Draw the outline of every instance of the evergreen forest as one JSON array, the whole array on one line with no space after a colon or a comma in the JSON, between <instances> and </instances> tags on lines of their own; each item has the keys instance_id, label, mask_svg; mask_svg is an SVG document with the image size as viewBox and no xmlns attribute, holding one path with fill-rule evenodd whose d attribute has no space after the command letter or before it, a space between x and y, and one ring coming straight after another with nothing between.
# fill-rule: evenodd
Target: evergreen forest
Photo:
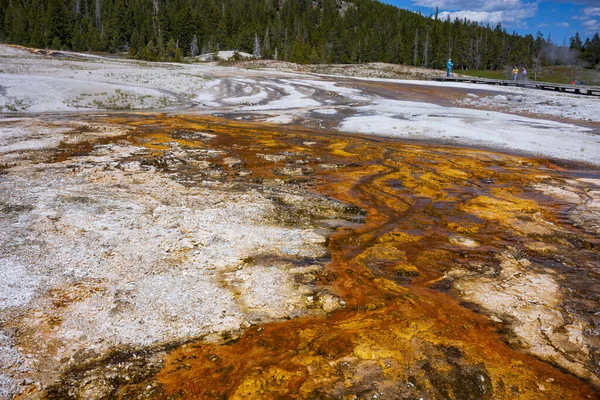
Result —
<instances>
[{"instance_id":1,"label":"evergreen forest","mask_svg":"<svg viewBox=\"0 0 600 400\"><path fill-rule=\"evenodd\" d=\"M497 70L509 65L535 66L579 63L594 67L600 64L600 40L598 33L582 41L578 34L560 46L541 33L523 36L508 32L500 26L483 25L467 20L441 20L435 15L426 16L372 0L354 0L347 2L340 0L0 0L0 41L32 47L79 51L126 52L132 57L148 60L179 60L183 57L224 50L236 50L251 53L258 57L302 63L363 63L376 61L439 68L443 68L448 58L452 58L456 69Z\"/></svg>"}]
</instances>

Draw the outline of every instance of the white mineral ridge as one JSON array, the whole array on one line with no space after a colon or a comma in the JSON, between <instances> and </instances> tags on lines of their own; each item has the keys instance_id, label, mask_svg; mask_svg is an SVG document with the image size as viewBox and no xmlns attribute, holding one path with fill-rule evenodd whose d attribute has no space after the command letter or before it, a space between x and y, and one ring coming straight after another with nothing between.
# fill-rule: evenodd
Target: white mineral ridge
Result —
<instances>
[{"instance_id":1,"label":"white mineral ridge","mask_svg":"<svg viewBox=\"0 0 600 400\"><path fill-rule=\"evenodd\" d=\"M0 45L0 57L5 56L25 56L30 54L25 50L24 50L10 46L4 45Z\"/></svg>"},{"instance_id":2,"label":"white mineral ridge","mask_svg":"<svg viewBox=\"0 0 600 400\"><path fill-rule=\"evenodd\" d=\"M224 60L228 60L233 59L235 50L227 50L225 51L220 51L216 53L216 55L219 59ZM207 61L213 58L215 53L205 53L196 57L200 61ZM241 58L245 58L249 59L254 57L253 55L242 51L236 51Z\"/></svg>"},{"instance_id":3,"label":"white mineral ridge","mask_svg":"<svg viewBox=\"0 0 600 400\"><path fill-rule=\"evenodd\" d=\"M523 111L537 114L558 117L571 118L576 120L600 122L600 114L598 110L600 100L595 96L587 96L570 93L564 93L520 87L489 85L461 82L446 82L419 80L405 80L374 78L365 78L345 77L345 79L352 79L381 82L391 82L403 85L437 87L468 89L472 92L467 94L468 98L461 101L460 103L467 106L471 105L490 106L506 106L514 111ZM489 92L502 93L489 95Z\"/></svg>"},{"instance_id":4,"label":"white mineral ridge","mask_svg":"<svg viewBox=\"0 0 600 400\"><path fill-rule=\"evenodd\" d=\"M209 64L152 63L95 56L91 57L65 52L70 58L55 58L33 54L0 44L0 104L5 111L17 108L21 112L48 112L115 108L150 109L189 106L200 112L227 110L242 114L255 114L257 119L271 123L291 123L308 118L318 118L319 114L335 116L342 108L348 117L340 122L339 131L424 140L435 140L467 146L481 146L536 155L596 163L600 163L598 136L577 125L577 121L599 122L598 98L586 96L515 87L502 87L461 83L371 78L345 78L342 86L333 75L322 79L315 75L303 75L299 73L232 68ZM352 81L383 81L398 84L399 90L405 85L466 88L469 92L464 99L456 101L457 107L446 107L429 103L381 99L352 87ZM37 148L53 144L41 138L31 138L32 142L4 145L2 152ZM569 119L570 123L549 122L543 116ZM539 118L516 117L513 112L538 114ZM469 109L473 106L503 110L499 112Z\"/></svg>"},{"instance_id":5,"label":"white mineral ridge","mask_svg":"<svg viewBox=\"0 0 600 400\"><path fill-rule=\"evenodd\" d=\"M276 100L268 102L267 104L254 106L243 107L242 110L249 111L283 110L292 109L300 109L321 106L320 102L310 97L316 92L314 88L298 85L295 86L291 84L281 84L272 82L270 86L280 89L284 92L284 96Z\"/></svg>"},{"instance_id":6,"label":"white mineral ridge","mask_svg":"<svg viewBox=\"0 0 600 400\"><path fill-rule=\"evenodd\" d=\"M143 346L237 329L246 318L233 291L219 283L220 273L241 263L250 254L277 254L283 257L321 257L326 255L325 238L312 230L272 225L264 222L268 214L274 211L272 202L258 193L231 193L205 189L186 190L175 182L152 171L144 173L130 165L129 170L137 170L135 178L127 171L93 168L94 162L103 165L108 148L99 155L84 158L91 165L74 176L69 169L60 171L58 164L51 175L8 176L0 182L0 202L30 207L30 211L21 211L19 222L4 227L0 239L14 248L13 259L0 258L0 310L28 305L34 298L39 282L69 292L71 281L97 282L98 292L61 310L63 323L57 336L71 343L71 348L84 348L92 337L103 349L116 345ZM265 280L264 276L255 282L269 286L261 294L266 312L275 317L283 317L289 310L271 311L276 305L282 304L281 296L290 297L295 304L300 301L292 295L296 288L290 284L292 277L286 270L270 269L278 279ZM133 153L135 148L124 151L121 145L115 147L116 154ZM129 186L127 192L114 185L117 181ZM179 261L175 266L170 260L173 256ZM247 288L261 293L261 288Z\"/></svg>"},{"instance_id":7,"label":"white mineral ridge","mask_svg":"<svg viewBox=\"0 0 600 400\"><path fill-rule=\"evenodd\" d=\"M115 83L108 83L95 81L82 84L81 80L68 78L22 75L0 74L0 80L5 90L5 94L0 97L0 106L6 106L19 101L26 107L22 111L33 112L45 112L68 111L97 109L93 101L108 106L105 108L129 108L126 104L131 104L131 108L151 108L158 98L165 97L172 100L171 96L164 94L158 90ZM124 100L115 102L119 97L121 92L128 97ZM143 98L155 99L155 102L149 100L144 103Z\"/></svg>"},{"instance_id":8,"label":"white mineral ridge","mask_svg":"<svg viewBox=\"0 0 600 400\"><path fill-rule=\"evenodd\" d=\"M293 115L287 115L284 114L276 116L265 119L265 122L275 124L287 124L291 123L295 120L295 116Z\"/></svg>"},{"instance_id":9,"label":"white mineral ridge","mask_svg":"<svg viewBox=\"0 0 600 400\"><path fill-rule=\"evenodd\" d=\"M478 145L503 150L519 151L532 154L595 163L600 165L600 137L591 133L591 129L565 123L523 117L498 112L452 107L445 107L433 104L391 100L378 100L369 105L358 108L359 115L346 118L338 127L342 131L409 139L434 140L444 140L466 145Z\"/></svg>"},{"instance_id":10,"label":"white mineral ridge","mask_svg":"<svg viewBox=\"0 0 600 400\"><path fill-rule=\"evenodd\" d=\"M56 147L60 144L62 137L60 134L66 131L65 129L47 127L25 128L27 127L13 125L5 126L0 125L0 154L5 153L27 150L32 150ZM0 124L7 122L10 120L0 119ZM32 135L32 131L36 132Z\"/></svg>"},{"instance_id":11,"label":"white mineral ridge","mask_svg":"<svg viewBox=\"0 0 600 400\"><path fill-rule=\"evenodd\" d=\"M264 101L268 99L268 92L262 87L252 80L235 79L230 82L230 90L233 90L235 95L237 96L225 98L221 100L224 103L233 105L246 104L255 104Z\"/></svg>"},{"instance_id":12,"label":"white mineral ridge","mask_svg":"<svg viewBox=\"0 0 600 400\"><path fill-rule=\"evenodd\" d=\"M361 90L342 86L335 82L310 79L295 79L291 80L283 80L282 81L293 85L297 85L304 86L330 92L335 93L341 96L352 100L361 101L367 101L371 99L364 94L363 94Z\"/></svg>"},{"instance_id":13,"label":"white mineral ridge","mask_svg":"<svg viewBox=\"0 0 600 400\"><path fill-rule=\"evenodd\" d=\"M60 336L71 339L78 338L79 343L84 343L87 337L93 337L96 341L111 345L126 345L147 346L159 342L166 342L178 338L190 338L209 333L236 330L244 318L231 293L205 280L201 272L182 275L154 275L129 283L113 285L107 293L96 295L72 307L65 316L65 321L61 326ZM129 293L126 299L120 299L121 293Z\"/></svg>"},{"instance_id":14,"label":"white mineral ridge","mask_svg":"<svg viewBox=\"0 0 600 400\"><path fill-rule=\"evenodd\" d=\"M320 109L316 109L312 111L319 114L328 115L333 115L338 113L338 111L334 109L328 108L324 108Z\"/></svg>"},{"instance_id":15,"label":"white mineral ridge","mask_svg":"<svg viewBox=\"0 0 600 400\"><path fill-rule=\"evenodd\" d=\"M17 307L26 305L33 297L41 279L36 276L28 274L26 267L17 261L0 257L0 311L10 307Z\"/></svg>"}]
</instances>

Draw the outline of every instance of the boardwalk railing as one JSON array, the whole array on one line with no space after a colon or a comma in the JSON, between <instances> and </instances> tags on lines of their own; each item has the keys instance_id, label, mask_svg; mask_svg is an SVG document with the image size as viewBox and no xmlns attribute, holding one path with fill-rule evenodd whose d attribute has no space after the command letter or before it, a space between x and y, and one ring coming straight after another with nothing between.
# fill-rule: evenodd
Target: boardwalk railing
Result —
<instances>
[{"instance_id":1,"label":"boardwalk railing","mask_svg":"<svg viewBox=\"0 0 600 400\"><path fill-rule=\"evenodd\" d=\"M546 90L552 90L562 92L566 92L579 94L596 96L600 96L600 86L577 85L567 84L558 84L527 80L519 80L515 81L511 80L503 80L460 76L462 77L453 76L449 77L445 76L441 76L437 77L433 77L432 80L439 81L464 82L471 83L494 85L511 86L525 87Z\"/></svg>"}]
</instances>

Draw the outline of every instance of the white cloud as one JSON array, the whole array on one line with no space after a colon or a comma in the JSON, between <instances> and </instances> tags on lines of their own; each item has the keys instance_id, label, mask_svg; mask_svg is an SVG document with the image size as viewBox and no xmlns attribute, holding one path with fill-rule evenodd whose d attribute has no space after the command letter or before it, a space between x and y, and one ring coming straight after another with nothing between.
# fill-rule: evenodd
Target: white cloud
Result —
<instances>
[{"instance_id":1,"label":"white cloud","mask_svg":"<svg viewBox=\"0 0 600 400\"><path fill-rule=\"evenodd\" d=\"M494 25L498 23L513 25L523 25L525 19L531 18L535 16L538 10L538 2L525 2L522 0L493 0L474 2L471 0L413 0L414 5L433 8L437 7L444 11L439 13L440 19L445 19L449 16L451 20L464 18L481 23Z\"/></svg>"},{"instance_id":2,"label":"white cloud","mask_svg":"<svg viewBox=\"0 0 600 400\"><path fill-rule=\"evenodd\" d=\"M411 0L415 6L434 8L438 7L440 11L438 15L441 19L449 18L453 20L457 18L461 20L466 19L483 24L495 25L499 23L506 27L523 29L528 27L528 21L536 16L540 4L544 3L544 0L485 0L481 1L465 0ZM560 22L549 22L553 27L562 29L577 28L584 29L586 36L600 31L600 13L599 0L553 0L560 3L583 6L575 16L569 17L573 20L582 21L582 26L578 23ZM538 28L551 26L538 19L536 27Z\"/></svg>"},{"instance_id":3,"label":"white cloud","mask_svg":"<svg viewBox=\"0 0 600 400\"><path fill-rule=\"evenodd\" d=\"M560 3L575 4L575 5L588 6L597 6L598 4L598 0L554 0Z\"/></svg>"},{"instance_id":4,"label":"white cloud","mask_svg":"<svg viewBox=\"0 0 600 400\"><path fill-rule=\"evenodd\" d=\"M461 20L465 18L472 21L476 21L483 24L488 23L494 25L500 22L504 22L503 16L503 12L496 12L470 11L459 11L457 12L443 12L439 13L439 18L443 20L447 19L449 16L451 20L457 19L457 18Z\"/></svg>"},{"instance_id":5,"label":"white cloud","mask_svg":"<svg viewBox=\"0 0 600 400\"><path fill-rule=\"evenodd\" d=\"M600 16L600 7L585 7L581 15L575 16L574 15L573 19L583 21L582 25L584 29L584 33L587 35L592 35L600 31L600 21L591 18L595 16Z\"/></svg>"},{"instance_id":6,"label":"white cloud","mask_svg":"<svg viewBox=\"0 0 600 400\"><path fill-rule=\"evenodd\" d=\"M589 19L591 20L584 21L582 25L583 25L586 34L590 34L590 35L595 33L600 32L600 21L593 19Z\"/></svg>"},{"instance_id":7,"label":"white cloud","mask_svg":"<svg viewBox=\"0 0 600 400\"><path fill-rule=\"evenodd\" d=\"M457 0L412 0L413 4L416 6L421 6L425 7L434 8L438 7L442 9L454 9L454 10L462 8L468 6L469 3L467 1Z\"/></svg>"},{"instance_id":8,"label":"white cloud","mask_svg":"<svg viewBox=\"0 0 600 400\"><path fill-rule=\"evenodd\" d=\"M488 12L516 10L524 7L528 8L534 6L537 11L537 2L527 2L525 3L521 0L493 0L474 2L471 0L412 0L414 5L432 8L437 7L445 11L458 11L462 10L477 11L484 11Z\"/></svg>"},{"instance_id":9,"label":"white cloud","mask_svg":"<svg viewBox=\"0 0 600 400\"><path fill-rule=\"evenodd\" d=\"M600 16L600 7L588 7L583 10L584 15L584 19L586 17L596 16Z\"/></svg>"},{"instance_id":10,"label":"white cloud","mask_svg":"<svg viewBox=\"0 0 600 400\"><path fill-rule=\"evenodd\" d=\"M498 23L514 25L518 25L522 23L523 20L535 16L537 8L520 8L522 9L495 11L490 12L486 11L479 11L465 10L453 12L445 12L439 13L439 19L445 19L449 16L452 21L456 18L461 19L465 18L472 21L476 21L480 23L494 25Z\"/></svg>"}]
</instances>

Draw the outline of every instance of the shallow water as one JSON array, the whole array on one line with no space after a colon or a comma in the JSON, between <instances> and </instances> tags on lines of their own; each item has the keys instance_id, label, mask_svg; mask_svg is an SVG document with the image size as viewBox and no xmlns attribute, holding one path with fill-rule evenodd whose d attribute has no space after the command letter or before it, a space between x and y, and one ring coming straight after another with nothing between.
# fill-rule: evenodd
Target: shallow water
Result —
<instances>
[{"instance_id":1,"label":"shallow water","mask_svg":"<svg viewBox=\"0 0 600 400\"><path fill-rule=\"evenodd\" d=\"M534 190L533 184L568 185L577 178L600 179L600 170L573 171L546 161L471 149L412 143L320 132L291 127L274 127L233 122L214 118L133 115L109 121L136 128L122 139L149 149L147 155L137 155L185 185L206 185L211 181L236 183L236 189L267 188L274 181L337 199L349 206L347 220L332 219L330 225L338 227L327 243L331 260L316 282L344 300L345 308L322 317L305 317L253 326L216 344L198 340L169 349L160 369L131 382L122 382L114 395L120 398L344 398L594 398L598 396L598 317L600 248L598 233L576 226L569 212L575 205ZM529 319L529 304L513 314L488 302L472 300L464 286L474 290L506 285L506 293L515 293L511 285L526 275L552 277L559 287L553 305L543 304L564 315L549 334L544 324L536 329L549 335L546 352L534 349L517 331L520 314ZM199 150L211 152L209 172L184 161L170 162L166 155L175 143L189 155ZM575 318L582 323L583 341L558 349L562 333ZM59 160L89 151L94 145L73 147L63 146ZM501 272L519 261L522 269L507 279ZM233 164L226 159L233 157L242 162Z\"/></svg>"}]
</instances>

